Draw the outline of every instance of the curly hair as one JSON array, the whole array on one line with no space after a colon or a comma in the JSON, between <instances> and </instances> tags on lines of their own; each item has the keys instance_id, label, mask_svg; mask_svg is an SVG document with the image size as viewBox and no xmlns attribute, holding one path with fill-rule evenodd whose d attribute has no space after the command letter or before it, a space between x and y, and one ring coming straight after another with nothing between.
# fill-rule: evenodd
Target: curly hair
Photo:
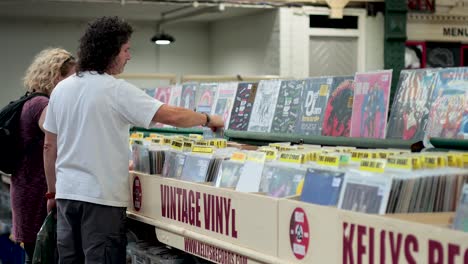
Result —
<instances>
[{"instance_id":1,"label":"curly hair","mask_svg":"<svg viewBox=\"0 0 468 264\"><path fill-rule=\"evenodd\" d=\"M117 17L102 17L89 24L84 34L81 38L78 53L78 60L77 75L80 76L83 71L95 71L101 74L105 73L118 55L122 46L130 39L133 30L130 24Z\"/></svg>"},{"instance_id":2,"label":"curly hair","mask_svg":"<svg viewBox=\"0 0 468 264\"><path fill-rule=\"evenodd\" d=\"M29 92L39 92L49 94L53 90L57 83L57 79L62 76L66 76L70 71L72 67L76 65L75 59L72 54L65 50L60 48L50 48L42 50L39 54L37 54L32 63L27 70L23 79L24 85Z\"/></svg>"}]
</instances>

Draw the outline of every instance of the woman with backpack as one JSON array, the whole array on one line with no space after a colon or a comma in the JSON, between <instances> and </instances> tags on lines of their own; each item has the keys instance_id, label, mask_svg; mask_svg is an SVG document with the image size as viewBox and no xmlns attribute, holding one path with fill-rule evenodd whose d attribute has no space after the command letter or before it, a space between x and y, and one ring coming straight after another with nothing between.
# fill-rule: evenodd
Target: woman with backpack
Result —
<instances>
[{"instance_id":1,"label":"woman with backpack","mask_svg":"<svg viewBox=\"0 0 468 264\"><path fill-rule=\"evenodd\" d=\"M50 94L58 82L66 78L75 72L76 59L67 51L59 48L50 48L42 51L36 56L26 72L24 79L24 85L29 93L40 93L40 95L32 97L23 104L19 121L19 128L17 132L19 137L18 147L21 154L18 161L18 165L12 174L10 191L13 219L12 239L19 243L23 243L26 254L26 263L31 263L33 256L37 234L47 214L47 199L43 196L47 191L43 160L43 150L44 138L43 125Z\"/></svg>"}]
</instances>

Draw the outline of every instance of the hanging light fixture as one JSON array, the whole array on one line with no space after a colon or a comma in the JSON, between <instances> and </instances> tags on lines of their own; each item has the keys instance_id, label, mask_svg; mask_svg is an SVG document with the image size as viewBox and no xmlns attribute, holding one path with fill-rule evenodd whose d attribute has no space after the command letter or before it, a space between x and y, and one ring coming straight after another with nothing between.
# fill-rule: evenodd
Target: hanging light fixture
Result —
<instances>
[{"instance_id":1,"label":"hanging light fixture","mask_svg":"<svg viewBox=\"0 0 468 264\"><path fill-rule=\"evenodd\" d=\"M174 42L175 42L175 38L170 35L165 33L161 31L160 33L159 31L151 38L151 42L152 42L158 45L168 45Z\"/></svg>"},{"instance_id":2,"label":"hanging light fixture","mask_svg":"<svg viewBox=\"0 0 468 264\"><path fill-rule=\"evenodd\" d=\"M164 21L164 17L157 25L157 33L151 38L151 42L155 43L157 45L168 45L174 42L175 42L175 38L172 36L166 33L162 30L161 29L161 25Z\"/></svg>"}]
</instances>

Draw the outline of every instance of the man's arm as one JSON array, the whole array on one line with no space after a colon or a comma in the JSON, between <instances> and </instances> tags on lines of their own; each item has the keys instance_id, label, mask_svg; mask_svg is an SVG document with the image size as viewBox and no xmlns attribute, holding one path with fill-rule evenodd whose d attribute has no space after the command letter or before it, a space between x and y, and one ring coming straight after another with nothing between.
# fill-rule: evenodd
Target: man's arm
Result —
<instances>
[{"instance_id":1,"label":"man's arm","mask_svg":"<svg viewBox=\"0 0 468 264\"><path fill-rule=\"evenodd\" d=\"M45 137L43 154L44 158L44 166L47 184L47 192L55 194L56 190L55 188L56 182L56 174L55 167L57 156L57 136L56 134L45 131ZM47 207L47 211L50 212L55 206L55 199L48 199Z\"/></svg>"},{"instance_id":2,"label":"man's arm","mask_svg":"<svg viewBox=\"0 0 468 264\"><path fill-rule=\"evenodd\" d=\"M159 109L154 116L152 120L153 122L157 122L177 127L192 127L200 125L205 125L207 122L207 115L193 111L185 108L172 106L164 104ZM215 128L224 127L224 123L221 117L217 116L210 116L210 122L206 125L211 128Z\"/></svg>"}]
</instances>

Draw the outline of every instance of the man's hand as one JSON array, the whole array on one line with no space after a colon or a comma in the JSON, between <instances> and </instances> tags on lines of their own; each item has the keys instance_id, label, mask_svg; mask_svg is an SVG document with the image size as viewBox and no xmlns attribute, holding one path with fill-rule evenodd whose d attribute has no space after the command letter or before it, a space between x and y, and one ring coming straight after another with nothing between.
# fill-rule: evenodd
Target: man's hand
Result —
<instances>
[{"instance_id":1,"label":"man's hand","mask_svg":"<svg viewBox=\"0 0 468 264\"><path fill-rule=\"evenodd\" d=\"M48 199L47 202L47 213L50 213L55 207L56 209L56 200L54 199Z\"/></svg>"},{"instance_id":2,"label":"man's hand","mask_svg":"<svg viewBox=\"0 0 468 264\"><path fill-rule=\"evenodd\" d=\"M224 127L224 123L223 119L219 116L213 115L214 116L210 116L210 122L206 125L210 128L214 131L215 131L219 128L223 128Z\"/></svg>"}]
</instances>

